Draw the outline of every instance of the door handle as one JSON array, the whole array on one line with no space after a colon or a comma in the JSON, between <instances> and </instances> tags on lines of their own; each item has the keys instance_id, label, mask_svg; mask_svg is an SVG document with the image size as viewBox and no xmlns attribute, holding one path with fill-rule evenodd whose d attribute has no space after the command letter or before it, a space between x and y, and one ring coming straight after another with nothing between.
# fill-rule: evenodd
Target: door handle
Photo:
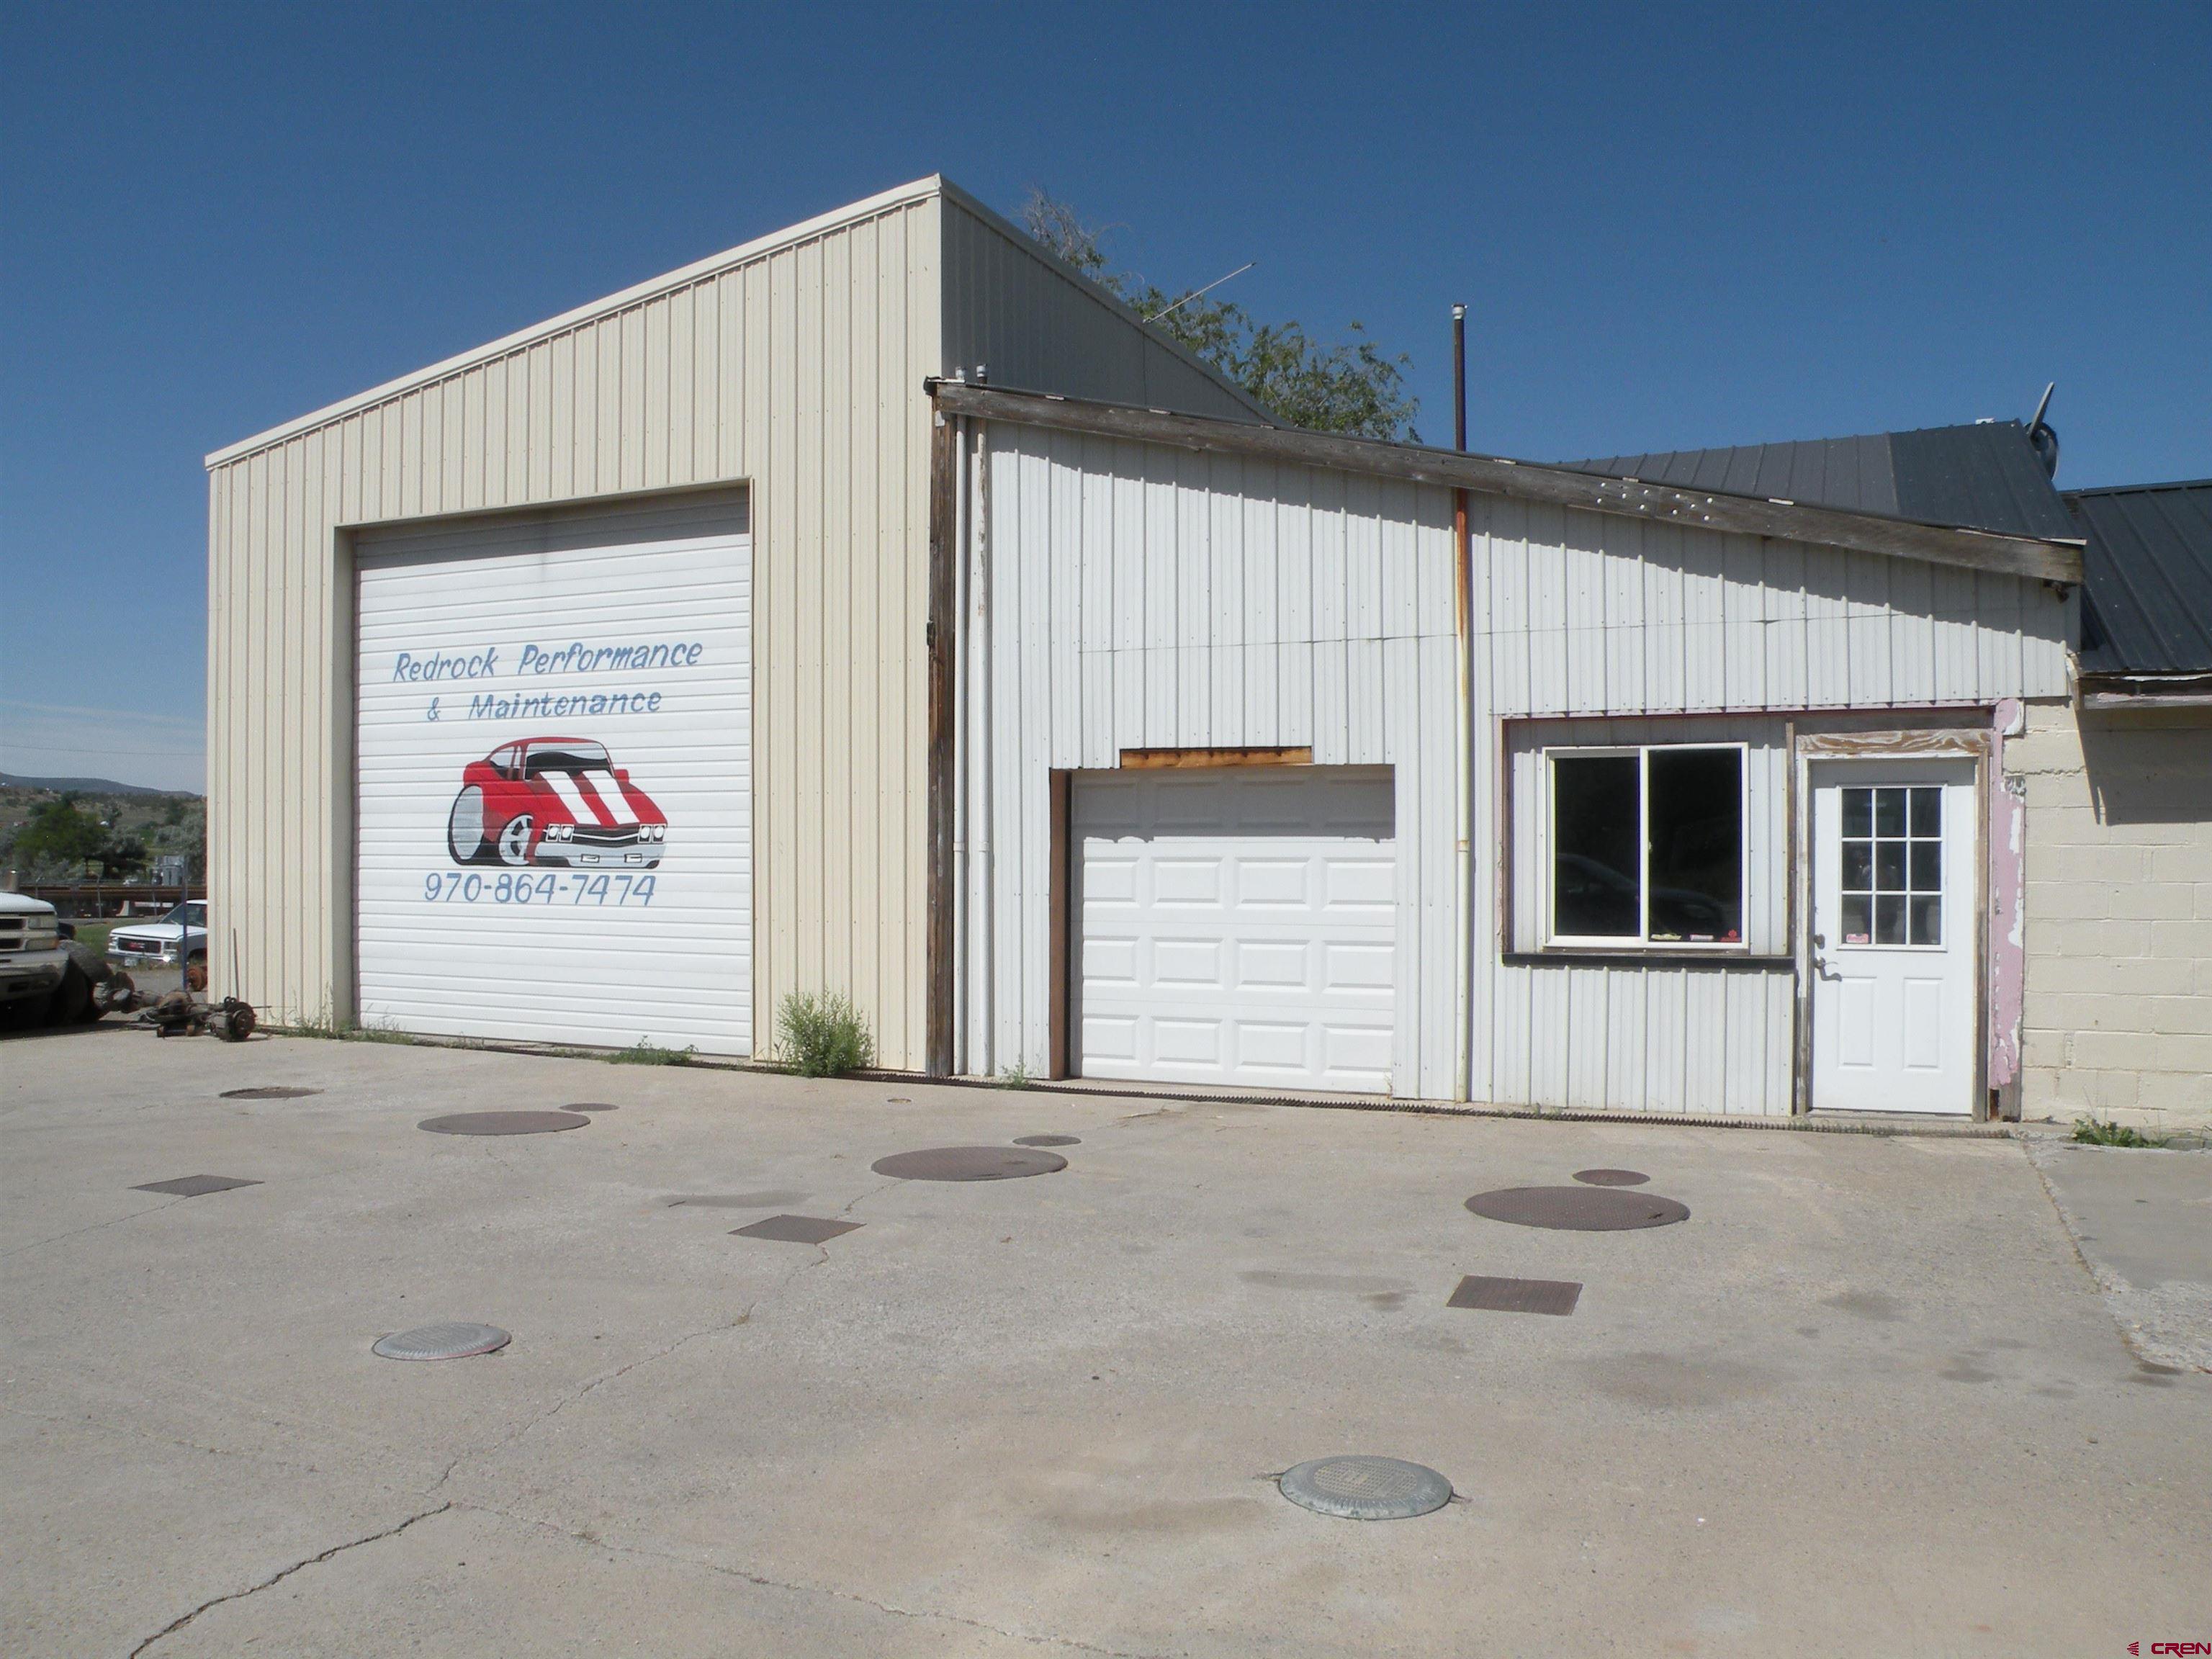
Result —
<instances>
[{"instance_id":1,"label":"door handle","mask_svg":"<svg viewBox=\"0 0 2212 1659\"><path fill-rule=\"evenodd\" d=\"M1811 963L1817 976L1825 980L1840 980L1841 975L1830 972L1826 960L1821 953L1826 946L1825 936L1816 932L1811 937Z\"/></svg>"}]
</instances>

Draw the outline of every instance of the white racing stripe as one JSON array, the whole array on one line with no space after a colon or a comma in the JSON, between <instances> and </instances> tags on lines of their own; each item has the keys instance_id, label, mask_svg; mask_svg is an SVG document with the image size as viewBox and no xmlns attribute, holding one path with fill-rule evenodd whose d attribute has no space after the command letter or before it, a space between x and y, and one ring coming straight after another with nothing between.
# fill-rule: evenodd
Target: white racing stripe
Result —
<instances>
[{"instance_id":1,"label":"white racing stripe","mask_svg":"<svg viewBox=\"0 0 2212 1659\"><path fill-rule=\"evenodd\" d=\"M603 805L607 823L616 825L635 825L641 821L629 805L622 788L611 772L604 769L593 769L581 774L590 783Z\"/></svg>"},{"instance_id":2,"label":"white racing stripe","mask_svg":"<svg viewBox=\"0 0 2212 1659\"><path fill-rule=\"evenodd\" d=\"M553 789L577 824L595 826L606 822L599 813L589 808L573 775L561 771L549 771L540 775Z\"/></svg>"}]
</instances>

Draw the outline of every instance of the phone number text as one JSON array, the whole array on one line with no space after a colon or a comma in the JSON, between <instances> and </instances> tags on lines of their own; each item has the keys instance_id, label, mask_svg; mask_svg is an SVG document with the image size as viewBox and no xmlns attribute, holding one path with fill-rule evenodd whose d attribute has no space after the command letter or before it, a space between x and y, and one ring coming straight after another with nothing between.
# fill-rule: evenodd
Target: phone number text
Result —
<instances>
[{"instance_id":1,"label":"phone number text","mask_svg":"<svg viewBox=\"0 0 2212 1659\"><path fill-rule=\"evenodd\" d=\"M432 902L572 905L650 905L657 883L655 875L615 872L586 873L503 873L495 877L452 872L426 874L423 897Z\"/></svg>"}]
</instances>

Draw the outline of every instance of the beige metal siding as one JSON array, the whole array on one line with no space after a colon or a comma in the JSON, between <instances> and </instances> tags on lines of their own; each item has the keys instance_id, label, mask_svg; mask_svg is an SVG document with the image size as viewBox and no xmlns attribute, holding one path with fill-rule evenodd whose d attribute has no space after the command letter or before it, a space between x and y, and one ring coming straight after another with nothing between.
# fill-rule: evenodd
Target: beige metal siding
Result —
<instances>
[{"instance_id":1,"label":"beige metal siding","mask_svg":"<svg viewBox=\"0 0 2212 1659\"><path fill-rule=\"evenodd\" d=\"M1228 418L1260 422L1267 417L1249 394L1137 324L1132 315L1086 282L1080 281L981 205L949 192L945 207L944 310L947 374L986 367L992 385Z\"/></svg>"},{"instance_id":2,"label":"beige metal siding","mask_svg":"<svg viewBox=\"0 0 2212 1659\"><path fill-rule=\"evenodd\" d=\"M395 388L216 457L211 464L210 744L211 884L219 930L236 929L242 990L280 1018L350 1011L351 571L345 526L750 480L757 505L757 1028L766 1032L785 991L827 986L849 989L872 1014L886 1063L918 1066L922 1054L925 753L922 658L929 410L920 383L940 365L939 202L932 183L689 271ZM228 940L217 958L217 986L228 989Z\"/></svg>"}]
</instances>

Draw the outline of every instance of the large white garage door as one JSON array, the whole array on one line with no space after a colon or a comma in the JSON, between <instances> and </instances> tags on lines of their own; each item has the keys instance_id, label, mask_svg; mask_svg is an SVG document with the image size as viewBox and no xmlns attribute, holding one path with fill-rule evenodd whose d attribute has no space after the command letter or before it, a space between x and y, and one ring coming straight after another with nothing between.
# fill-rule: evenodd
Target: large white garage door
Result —
<instances>
[{"instance_id":1,"label":"large white garage door","mask_svg":"<svg viewBox=\"0 0 2212 1659\"><path fill-rule=\"evenodd\" d=\"M1078 778L1071 811L1079 852L1080 965L1078 976L1079 1069L1084 1076L1370 1091L1387 1090L1393 1040L1395 900L1392 787L1389 771L1331 768L1131 771Z\"/></svg>"},{"instance_id":2,"label":"large white garage door","mask_svg":"<svg viewBox=\"0 0 2212 1659\"><path fill-rule=\"evenodd\" d=\"M640 1042L739 1055L751 1052L750 541L743 495L729 494L646 509L366 535L359 542L357 953L362 1020L415 1032L617 1046Z\"/></svg>"}]
</instances>

